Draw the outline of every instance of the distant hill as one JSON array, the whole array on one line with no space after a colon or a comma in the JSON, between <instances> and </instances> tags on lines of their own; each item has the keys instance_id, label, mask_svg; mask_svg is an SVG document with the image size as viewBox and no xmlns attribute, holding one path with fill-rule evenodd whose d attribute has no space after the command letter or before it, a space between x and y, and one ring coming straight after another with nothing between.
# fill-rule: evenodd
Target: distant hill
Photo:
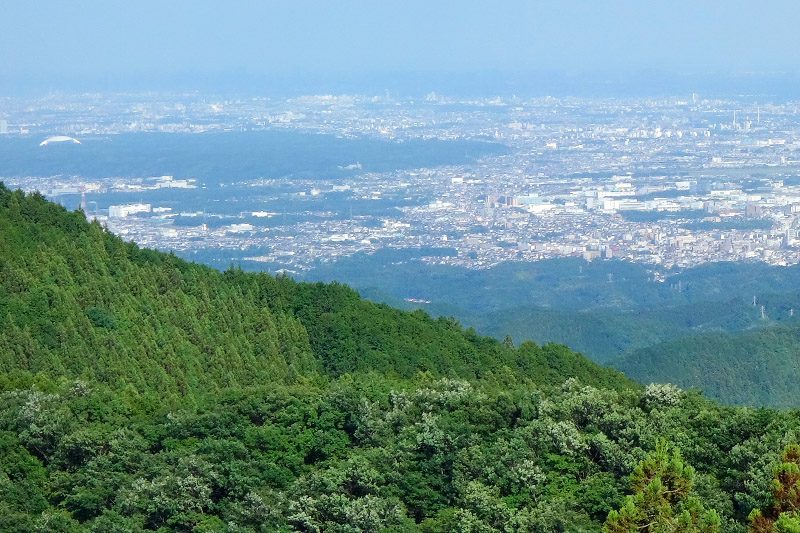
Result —
<instances>
[{"instance_id":1,"label":"distant hill","mask_svg":"<svg viewBox=\"0 0 800 533\"><path fill-rule=\"evenodd\" d=\"M369 299L406 309L421 308L434 315L452 316L482 333L501 339L508 335L517 341L531 340L543 344L551 342L562 343L604 365L634 351L670 340L710 334L743 332L784 324L800 323L800 291L800 266L780 267L757 263L711 263L679 273L668 273L657 282L649 266L616 260L587 262L580 258L562 258L531 263L511 261L483 271L424 263L419 257L452 254L450 249L386 249L370 255L361 254L322 264L302 276L312 280L340 280L352 286ZM221 266L230 264L232 258L218 259L212 253L192 254L196 259ZM244 268L258 270L263 264L240 261ZM761 317L762 304L767 316Z\"/></svg>"},{"instance_id":2,"label":"distant hill","mask_svg":"<svg viewBox=\"0 0 800 533\"><path fill-rule=\"evenodd\" d=\"M800 371L800 327L792 325L770 327L746 333L705 335L665 342L648 348L638 350L612 363L615 367L634 379L644 382L658 382L669 381L685 387L697 387L710 397L730 405L748 405L790 408L800 406L800 389L797 384L797 376Z\"/></svg>"}]
</instances>

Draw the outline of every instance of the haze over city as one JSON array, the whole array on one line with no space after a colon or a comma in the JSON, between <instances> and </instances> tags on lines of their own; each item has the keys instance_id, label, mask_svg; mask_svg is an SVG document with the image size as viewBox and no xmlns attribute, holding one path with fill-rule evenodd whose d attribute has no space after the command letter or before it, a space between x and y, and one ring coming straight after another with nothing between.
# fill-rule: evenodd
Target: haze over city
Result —
<instances>
[{"instance_id":1,"label":"haze over city","mask_svg":"<svg viewBox=\"0 0 800 533\"><path fill-rule=\"evenodd\" d=\"M536 95L557 91L588 96L661 91L666 89L780 92L794 91L786 85L800 74L794 55L800 44L795 24L800 17L800 5L790 1L765 2L729 1L699 2L684 0L663 3L568 1L525 2L320 2L194 1L160 2L148 0L140 2L12 2L4 6L4 28L0 36L0 91L9 94L52 91L209 90L266 93L353 92L388 89L409 92L434 90L463 93L502 92Z\"/></svg>"}]
</instances>

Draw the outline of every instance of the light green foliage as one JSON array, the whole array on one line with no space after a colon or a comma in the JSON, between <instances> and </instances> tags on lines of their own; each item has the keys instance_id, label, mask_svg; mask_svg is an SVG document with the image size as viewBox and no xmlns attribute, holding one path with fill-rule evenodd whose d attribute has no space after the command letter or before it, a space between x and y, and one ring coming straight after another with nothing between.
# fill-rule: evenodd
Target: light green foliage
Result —
<instances>
[{"instance_id":1,"label":"light green foliage","mask_svg":"<svg viewBox=\"0 0 800 533\"><path fill-rule=\"evenodd\" d=\"M642 401L647 408L661 408L675 406L681 401L682 395L682 390L671 384L658 384L652 383L645 388Z\"/></svg>"},{"instance_id":2,"label":"light green foliage","mask_svg":"<svg viewBox=\"0 0 800 533\"><path fill-rule=\"evenodd\" d=\"M774 524L773 528L776 533L800 533L800 517L795 513L783 513Z\"/></svg>"}]
</instances>

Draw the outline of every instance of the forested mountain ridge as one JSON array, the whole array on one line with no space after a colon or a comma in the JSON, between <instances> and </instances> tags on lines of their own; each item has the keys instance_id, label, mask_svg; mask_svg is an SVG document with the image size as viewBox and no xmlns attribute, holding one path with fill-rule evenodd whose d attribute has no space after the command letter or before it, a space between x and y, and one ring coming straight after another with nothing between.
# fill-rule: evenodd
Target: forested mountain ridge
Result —
<instances>
[{"instance_id":1,"label":"forested mountain ridge","mask_svg":"<svg viewBox=\"0 0 800 533\"><path fill-rule=\"evenodd\" d=\"M543 384L576 376L589 383L620 387L633 385L620 374L600 367L556 344L542 348L527 342L518 350L481 336L449 319L433 319L423 312L408 313L362 300L356 292L341 284L297 283L287 277L247 274L233 268L224 273L162 253L139 248L104 231L97 223L88 223L81 212L69 212L41 197L0 188L0 321L4 333L0 338L0 368L6 381L39 374L96 380L163 394L191 394L195 391L272 382L291 382L296 375L335 375L366 370L395 373L406 378L419 371L429 371L435 376L472 377L506 368Z\"/></svg>"},{"instance_id":2,"label":"forested mountain ridge","mask_svg":"<svg viewBox=\"0 0 800 533\"><path fill-rule=\"evenodd\" d=\"M751 512L764 508L763 523L778 519L782 508L769 508L773 474L785 446L800 440L800 419L795 412L726 407L668 385L637 386L613 370L604 369L559 345L522 344L519 348L465 331L455 321L373 304L341 284L309 284L231 269L223 273L125 242L38 195L23 195L0 186L0 511L0 531L49 531L412 532L596 532L621 530L648 514L630 494L646 490L663 495L657 517L659 525L689 524L685 531L744 532Z\"/></svg>"}]
</instances>

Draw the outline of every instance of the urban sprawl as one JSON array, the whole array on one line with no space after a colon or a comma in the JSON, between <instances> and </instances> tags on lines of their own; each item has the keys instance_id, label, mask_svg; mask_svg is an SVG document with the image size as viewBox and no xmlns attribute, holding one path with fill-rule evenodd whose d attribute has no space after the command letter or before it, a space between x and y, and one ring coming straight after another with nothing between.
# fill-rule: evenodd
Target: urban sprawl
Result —
<instances>
[{"instance_id":1,"label":"urban sprawl","mask_svg":"<svg viewBox=\"0 0 800 533\"><path fill-rule=\"evenodd\" d=\"M8 185L49 195L82 194L84 210L116 233L146 246L179 251L205 250L238 251L239 257L296 271L360 252L371 253L386 247L451 251L422 257L427 262L485 269L502 262L577 256L590 261L614 258L654 265L654 274L667 268L686 268L713 261L761 261L778 266L800 263L800 117L796 103L759 102L747 97L725 100L690 94L684 98L640 99L516 98L454 98L431 94L419 99L390 96L312 96L284 99L214 99L192 95L56 95L36 100L0 99L0 134L29 137L37 142L136 132L196 133L218 131L291 130L398 143L414 139L483 140L505 145L505 152L458 165L375 173L363 171L358 161L348 162L346 175L336 179L292 179L288 196L304 199L310 221L267 210L233 214L206 212L181 213L170 207L136 201L136 192L165 189L191 196L205 184L191 177L155 176L149 179L120 176L89 179L79 176L0 176ZM314 203L332 193L356 200L406 199L389 214L338 217ZM98 208L92 197L109 192L130 193L131 202ZM238 184L255 188L277 184L283 177L267 177ZM173 224L176 217L196 219L196 224ZM207 224L216 216L222 223Z\"/></svg>"}]
</instances>

